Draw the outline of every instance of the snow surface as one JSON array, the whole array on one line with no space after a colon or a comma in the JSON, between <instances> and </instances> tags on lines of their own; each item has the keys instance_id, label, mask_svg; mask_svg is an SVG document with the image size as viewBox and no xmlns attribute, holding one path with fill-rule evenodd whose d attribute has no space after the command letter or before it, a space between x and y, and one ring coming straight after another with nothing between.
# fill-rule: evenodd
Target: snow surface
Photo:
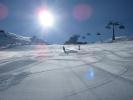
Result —
<instances>
[{"instance_id":1,"label":"snow surface","mask_svg":"<svg viewBox=\"0 0 133 100\"><path fill-rule=\"evenodd\" d=\"M129 41L133 41L133 37L131 36L118 36L120 37L115 37L115 41L114 39L113 42L116 42L114 43L119 42L117 43L122 42ZM108 43L112 43L112 40L111 38L105 41L104 42Z\"/></svg>"},{"instance_id":2,"label":"snow surface","mask_svg":"<svg viewBox=\"0 0 133 100\"><path fill-rule=\"evenodd\" d=\"M69 54L64 54L62 49L62 45L42 45L20 46L4 50L5 51L0 51L0 100L133 100L133 45L133 41L126 41L118 43L110 43L87 45L82 45L80 51L78 50L78 46L74 45L67 45L65 46Z\"/></svg>"}]
</instances>

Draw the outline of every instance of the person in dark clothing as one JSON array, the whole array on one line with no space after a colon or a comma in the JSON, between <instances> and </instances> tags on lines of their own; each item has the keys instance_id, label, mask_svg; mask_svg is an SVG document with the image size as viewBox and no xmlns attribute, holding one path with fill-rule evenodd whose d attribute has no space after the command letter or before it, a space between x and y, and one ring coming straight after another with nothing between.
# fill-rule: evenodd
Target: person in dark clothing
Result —
<instances>
[{"instance_id":1,"label":"person in dark clothing","mask_svg":"<svg viewBox=\"0 0 133 100\"><path fill-rule=\"evenodd\" d=\"M78 50L80 50L80 45L78 45Z\"/></svg>"},{"instance_id":2,"label":"person in dark clothing","mask_svg":"<svg viewBox=\"0 0 133 100\"><path fill-rule=\"evenodd\" d=\"M63 50L66 55L67 53L65 47L63 45Z\"/></svg>"}]
</instances>

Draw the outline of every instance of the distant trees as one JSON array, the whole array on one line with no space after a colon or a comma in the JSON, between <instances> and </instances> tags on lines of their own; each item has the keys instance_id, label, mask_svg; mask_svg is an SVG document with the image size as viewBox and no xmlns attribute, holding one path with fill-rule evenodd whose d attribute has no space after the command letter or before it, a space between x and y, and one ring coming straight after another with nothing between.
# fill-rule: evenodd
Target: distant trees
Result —
<instances>
[{"instance_id":1,"label":"distant trees","mask_svg":"<svg viewBox=\"0 0 133 100\"><path fill-rule=\"evenodd\" d=\"M85 33L83 35L76 35L75 33L74 35L71 36L64 44L87 44L87 43L95 43L95 41L98 39L101 43L103 43L103 39L102 39L103 34L99 32L93 34L92 33ZM89 42L89 38L88 37L92 37L90 38L90 42ZM97 38L97 39L94 39L94 38ZM122 26L120 26L122 28ZM91 42L93 40L93 42ZM93 37L94 36L94 37ZM94 40L93 39L94 39Z\"/></svg>"},{"instance_id":2,"label":"distant trees","mask_svg":"<svg viewBox=\"0 0 133 100\"><path fill-rule=\"evenodd\" d=\"M79 41L79 38L86 39L86 37L84 36L77 35L73 35L69 38L70 39L63 44L87 44L87 42L83 42Z\"/></svg>"},{"instance_id":3,"label":"distant trees","mask_svg":"<svg viewBox=\"0 0 133 100\"><path fill-rule=\"evenodd\" d=\"M90 33L85 33L83 37L82 35L82 38L83 40L88 39L86 38L92 34ZM87 44L87 42L84 43Z\"/></svg>"},{"instance_id":4,"label":"distant trees","mask_svg":"<svg viewBox=\"0 0 133 100\"><path fill-rule=\"evenodd\" d=\"M112 29L113 34L112 35L112 41L115 40L115 28L118 27L120 29L125 29L125 26L121 24L118 22L114 21L110 21L107 25L106 28L108 29Z\"/></svg>"},{"instance_id":5,"label":"distant trees","mask_svg":"<svg viewBox=\"0 0 133 100\"><path fill-rule=\"evenodd\" d=\"M65 44L77 44L78 42L78 40L80 36L78 35L74 35L70 37L68 41L65 42Z\"/></svg>"},{"instance_id":6,"label":"distant trees","mask_svg":"<svg viewBox=\"0 0 133 100\"><path fill-rule=\"evenodd\" d=\"M101 42L102 44L103 41L101 37L102 34L99 32L96 33L96 34Z\"/></svg>"},{"instance_id":7,"label":"distant trees","mask_svg":"<svg viewBox=\"0 0 133 100\"><path fill-rule=\"evenodd\" d=\"M90 36L92 34L90 33L86 33L87 36Z\"/></svg>"},{"instance_id":8,"label":"distant trees","mask_svg":"<svg viewBox=\"0 0 133 100\"><path fill-rule=\"evenodd\" d=\"M82 36L82 39L86 39L86 37L84 36Z\"/></svg>"}]
</instances>

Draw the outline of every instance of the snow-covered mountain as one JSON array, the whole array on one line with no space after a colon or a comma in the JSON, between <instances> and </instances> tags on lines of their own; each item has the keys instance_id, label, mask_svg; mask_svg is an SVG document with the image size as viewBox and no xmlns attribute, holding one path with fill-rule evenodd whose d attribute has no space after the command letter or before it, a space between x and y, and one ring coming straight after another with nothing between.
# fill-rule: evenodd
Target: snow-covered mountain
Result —
<instances>
[{"instance_id":1,"label":"snow-covered mountain","mask_svg":"<svg viewBox=\"0 0 133 100\"><path fill-rule=\"evenodd\" d=\"M46 43L44 41L34 36L32 37L27 37L15 34L16 33L5 32L4 30L0 30L0 47L2 48L6 48L10 46L22 45L33 44Z\"/></svg>"},{"instance_id":2,"label":"snow-covered mountain","mask_svg":"<svg viewBox=\"0 0 133 100\"><path fill-rule=\"evenodd\" d=\"M26 37L18 35L14 33L6 32L4 30L0 30L0 46L4 47L2 46L6 47L4 46L16 45L29 44L31 42L31 38L30 37Z\"/></svg>"}]
</instances>

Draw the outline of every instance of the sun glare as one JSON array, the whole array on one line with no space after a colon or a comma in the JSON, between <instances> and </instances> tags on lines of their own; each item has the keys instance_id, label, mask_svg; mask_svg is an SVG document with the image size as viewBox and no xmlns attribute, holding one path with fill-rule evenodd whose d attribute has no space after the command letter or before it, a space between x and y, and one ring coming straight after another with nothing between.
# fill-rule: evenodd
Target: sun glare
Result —
<instances>
[{"instance_id":1,"label":"sun glare","mask_svg":"<svg viewBox=\"0 0 133 100\"><path fill-rule=\"evenodd\" d=\"M42 26L47 27L52 27L54 24L54 17L52 13L50 11L46 10L47 11L40 11L39 14L38 19L39 17L39 22L40 22Z\"/></svg>"}]
</instances>

